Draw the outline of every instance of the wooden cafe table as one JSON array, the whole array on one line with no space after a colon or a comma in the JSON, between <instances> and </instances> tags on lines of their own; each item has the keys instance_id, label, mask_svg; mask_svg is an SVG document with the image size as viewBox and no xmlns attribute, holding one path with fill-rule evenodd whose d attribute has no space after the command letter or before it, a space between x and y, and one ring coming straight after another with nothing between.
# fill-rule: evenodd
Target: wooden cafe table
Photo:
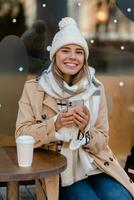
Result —
<instances>
[{"instance_id":1,"label":"wooden cafe table","mask_svg":"<svg viewBox=\"0 0 134 200\"><path fill-rule=\"evenodd\" d=\"M0 182L7 182L7 199L10 200L18 200L19 198L19 181L22 181L45 178L46 195L46 199L49 200L58 200L59 188L59 174L63 171L65 170L67 164L66 159L63 155L60 154L53 151L50 151L42 149L35 149L34 152L33 158L33 162L31 167L19 167L17 161L17 154L16 147L0 147Z\"/></svg>"}]
</instances>

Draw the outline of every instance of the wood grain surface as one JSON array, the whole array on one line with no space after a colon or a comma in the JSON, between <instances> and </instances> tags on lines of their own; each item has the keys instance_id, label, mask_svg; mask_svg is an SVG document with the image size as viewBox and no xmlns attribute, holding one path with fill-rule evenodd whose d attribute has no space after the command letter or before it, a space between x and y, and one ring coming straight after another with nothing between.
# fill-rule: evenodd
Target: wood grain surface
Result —
<instances>
[{"instance_id":1,"label":"wood grain surface","mask_svg":"<svg viewBox=\"0 0 134 200\"><path fill-rule=\"evenodd\" d=\"M64 156L53 151L48 151L40 148L35 150L34 149L33 162L31 167L19 167L17 161L17 155L16 148L14 147L0 147L0 182L9 181L15 181L32 180L38 178L43 178L45 177L54 175L59 174L66 168L66 159Z\"/></svg>"}]
</instances>

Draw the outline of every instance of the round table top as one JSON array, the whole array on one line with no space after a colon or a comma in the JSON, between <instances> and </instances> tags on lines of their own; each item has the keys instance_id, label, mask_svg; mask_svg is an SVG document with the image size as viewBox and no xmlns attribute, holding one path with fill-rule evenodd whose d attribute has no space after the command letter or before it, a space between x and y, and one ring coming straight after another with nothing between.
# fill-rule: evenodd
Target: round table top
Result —
<instances>
[{"instance_id":1,"label":"round table top","mask_svg":"<svg viewBox=\"0 0 134 200\"><path fill-rule=\"evenodd\" d=\"M32 166L30 167L20 167L18 166L17 157L17 152L16 147L0 147L0 180L1 182L14 181L18 181L31 180L41 178L43 178L47 176L59 174L63 171L64 171L67 165L67 163L66 158L62 155L58 153L53 151L47 150L40 148L34 150Z\"/></svg>"}]
</instances>

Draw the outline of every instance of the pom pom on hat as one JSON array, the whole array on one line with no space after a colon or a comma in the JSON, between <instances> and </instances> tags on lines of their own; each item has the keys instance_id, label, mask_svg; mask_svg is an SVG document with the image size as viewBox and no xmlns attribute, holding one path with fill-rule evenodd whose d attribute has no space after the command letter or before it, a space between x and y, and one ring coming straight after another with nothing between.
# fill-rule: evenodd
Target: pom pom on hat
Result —
<instances>
[{"instance_id":1,"label":"pom pom on hat","mask_svg":"<svg viewBox=\"0 0 134 200\"><path fill-rule=\"evenodd\" d=\"M87 43L80 31L77 25L77 24L73 18L69 17L64 17L59 23L59 32L56 33L53 39L50 51L50 60L54 59L53 58L53 57L58 50L59 49L65 45L74 44L78 45L82 47L85 53L86 61L88 58L89 52Z\"/></svg>"},{"instance_id":2,"label":"pom pom on hat","mask_svg":"<svg viewBox=\"0 0 134 200\"><path fill-rule=\"evenodd\" d=\"M61 18L63 19L59 22L58 26L59 24L59 28L60 30L65 27L69 25L73 25L77 26L77 25L74 19L70 17L64 17L66 18Z\"/></svg>"}]
</instances>

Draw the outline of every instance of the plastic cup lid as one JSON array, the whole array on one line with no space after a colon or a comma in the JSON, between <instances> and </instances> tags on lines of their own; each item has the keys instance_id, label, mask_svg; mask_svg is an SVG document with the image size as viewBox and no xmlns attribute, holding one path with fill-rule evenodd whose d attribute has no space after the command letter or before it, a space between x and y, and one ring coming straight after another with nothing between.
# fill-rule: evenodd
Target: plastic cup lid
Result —
<instances>
[{"instance_id":1,"label":"plastic cup lid","mask_svg":"<svg viewBox=\"0 0 134 200\"><path fill-rule=\"evenodd\" d=\"M35 141L33 137L29 135L24 135L22 136L18 136L16 140L16 143L31 144L35 143Z\"/></svg>"}]
</instances>

